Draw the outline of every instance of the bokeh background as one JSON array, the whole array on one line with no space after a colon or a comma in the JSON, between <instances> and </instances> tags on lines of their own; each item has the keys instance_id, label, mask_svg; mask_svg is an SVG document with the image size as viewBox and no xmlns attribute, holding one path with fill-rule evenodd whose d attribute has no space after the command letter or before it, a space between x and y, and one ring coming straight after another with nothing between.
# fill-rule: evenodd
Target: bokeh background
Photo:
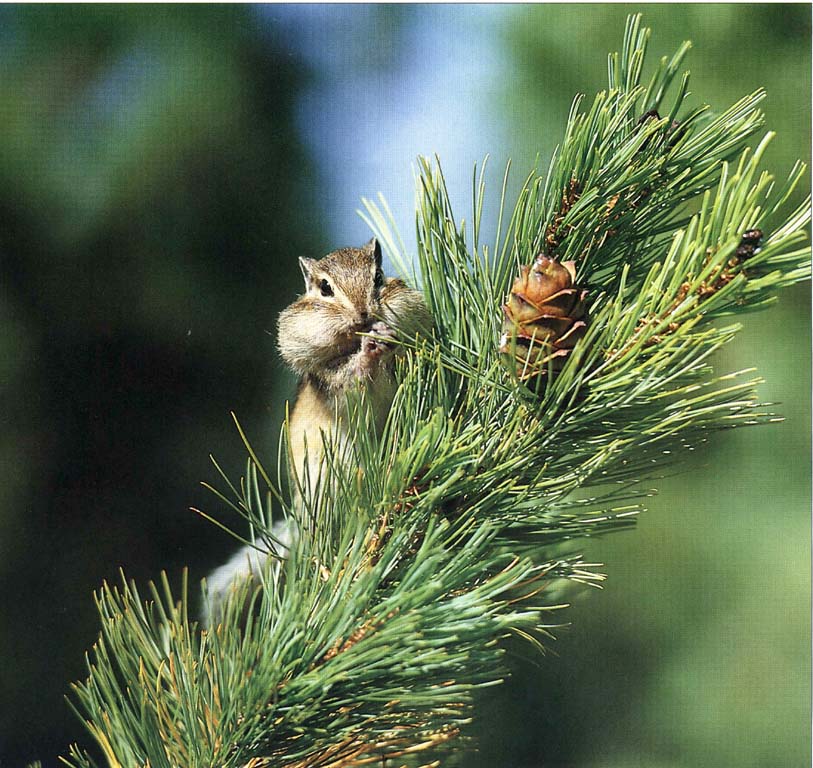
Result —
<instances>
[{"instance_id":1,"label":"bokeh background","mask_svg":"<svg viewBox=\"0 0 813 768\"><path fill-rule=\"evenodd\" d=\"M175 585L185 565L197 581L236 546L188 507L223 512L199 481L215 481L210 451L234 477L243 469L243 450L228 413L234 409L259 448L270 456L282 404L294 388L273 350L274 317L300 287L295 258L366 241L370 234L356 212L360 197L385 193L408 243L412 243L414 156L439 153L460 216L467 216L472 164L488 153L494 182L510 156L519 180L540 152L545 162L561 136L571 98L605 87L607 51L619 49L626 13L641 10L653 30L652 60L691 38L692 97L722 109L743 94L765 85L767 126L779 132L765 163L780 175L810 153L810 5L239 6L0 6L0 766L18 766L37 758L50 768L71 741L90 741L62 697L84 672L84 654L98 631L91 591L123 569L141 584L166 569ZM515 656L512 680L483 696L478 712L479 752L460 755L458 765L513 767L801 766L810 764L810 310L807 285L786 292L775 307L746 319L743 334L716 362L728 371L756 365L767 380L760 393L788 418L780 425L719 435L682 473L665 481L636 530L590 544L586 556L607 564L608 586L578 600L551 653L534 664Z\"/></svg>"}]
</instances>

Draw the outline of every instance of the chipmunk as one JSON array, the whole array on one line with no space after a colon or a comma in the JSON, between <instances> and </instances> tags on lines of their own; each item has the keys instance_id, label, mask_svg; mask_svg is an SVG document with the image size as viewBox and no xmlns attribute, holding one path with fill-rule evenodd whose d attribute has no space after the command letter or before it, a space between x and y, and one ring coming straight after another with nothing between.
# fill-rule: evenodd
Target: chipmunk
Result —
<instances>
[{"instance_id":1,"label":"chipmunk","mask_svg":"<svg viewBox=\"0 0 813 768\"><path fill-rule=\"evenodd\" d=\"M295 506L303 504L299 486L307 493L319 482L323 464L323 435L339 444L347 438L345 419L347 394L363 386L376 430L382 429L395 392L394 358L396 338L409 339L432 328L431 316L421 294L397 278L385 278L382 269L382 252L375 237L362 248L341 248L318 260L301 257L299 263L305 282L305 293L280 313L278 324L278 348L284 361L301 377L289 419L290 469L295 477L292 494ZM207 578L209 601L207 622L219 612L234 582L247 575L257 576L269 554L247 546ZM292 521L275 522L272 532L279 544L269 546L278 557L285 557L297 532Z\"/></svg>"}]
</instances>

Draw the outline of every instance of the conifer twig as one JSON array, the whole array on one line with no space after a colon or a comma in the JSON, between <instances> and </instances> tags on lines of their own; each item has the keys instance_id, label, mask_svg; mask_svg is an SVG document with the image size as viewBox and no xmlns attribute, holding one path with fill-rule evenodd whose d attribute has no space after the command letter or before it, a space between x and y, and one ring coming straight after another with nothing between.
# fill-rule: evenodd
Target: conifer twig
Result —
<instances>
[{"instance_id":1,"label":"conifer twig","mask_svg":"<svg viewBox=\"0 0 813 768\"><path fill-rule=\"evenodd\" d=\"M221 495L250 519L255 537L269 537L274 513L291 514L310 535L298 536L282 566L267 568L258 587L246 583L233 596L218 627L203 632L189 619L186 586L177 600L164 578L145 601L134 584L104 585L97 598L103 631L88 660L89 677L74 688L74 705L113 768L356 766L424 751L437 759L465 729L476 689L501 682L505 637L515 635L543 647L558 619L564 582L598 584L603 577L578 552L585 538L629 527L656 479L716 430L767 422L775 417L757 402L752 372L716 374L711 355L737 333L727 316L767 305L779 290L809 276L809 199L789 215L782 207L804 171L800 163L780 191L758 166L771 133L748 149L762 125L758 91L717 115L707 108L685 111L688 74L677 79L689 44L658 64L645 87L641 78L649 34L636 15L628 23L622 52L609 59L610 85L585 109L575 100L562 142L546 171L531 172L511 213L501 211L499 232L489 248L480 225L485 188L475 172L472 225L468 231L454 216L439 163L421 159L418 178L417 259L425 297L436 321L434 338L414 341L399 369L400 384L383 436L365 428L363 409L354 410L356 440L346 456L327 444L329 474L307 511L290 508L241 429L249 456L246 478ZM528 323L558 341L555 318L573 329L572 296L585 304L577 343L544 356L546 338L522 338L499 311L504 302L518 309L534 289L545 312ZM366 218L402 270L410 263L388 208L366 201ZM565 288L556 295L531 285L544 268ZM64 762L74 768L96 765L75 746ZM514 333L512 357L499 350L499 338Z\"/></svg>"}]
</instances>

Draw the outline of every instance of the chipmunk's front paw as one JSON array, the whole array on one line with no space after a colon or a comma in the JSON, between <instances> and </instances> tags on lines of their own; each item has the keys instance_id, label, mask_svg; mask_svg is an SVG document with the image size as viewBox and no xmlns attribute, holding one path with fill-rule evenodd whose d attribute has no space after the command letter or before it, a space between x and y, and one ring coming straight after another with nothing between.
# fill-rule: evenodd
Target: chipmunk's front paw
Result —
<instances>
[{"instance_id":1,"label":"chipmunk's front paw","mask_svg":"<svg viewBox=\"0 0 813 768\"><path fill-rule=\"evenodd\" d=\"M395 339L395 332L383 322L379 321L371 327L370 332L374 336L365 336L362 341L362 351L367 356L380 357L393 351L393 342Z\"/></svg>"},{"instance_id":2,"label":"chipmunk's front paw","mask_svg":"<svg viewBox=\"0 0 813 768\"><path fill-rule=\"evenodd\" d=\"M358 376L370 376L377 368L383 362L392 354L394 347L393 342L396 337L395 332L383 322L377 322L370 328L370 335L362 338L360 351L358 355L356 368Z\"/></svg>"}]
</instances>

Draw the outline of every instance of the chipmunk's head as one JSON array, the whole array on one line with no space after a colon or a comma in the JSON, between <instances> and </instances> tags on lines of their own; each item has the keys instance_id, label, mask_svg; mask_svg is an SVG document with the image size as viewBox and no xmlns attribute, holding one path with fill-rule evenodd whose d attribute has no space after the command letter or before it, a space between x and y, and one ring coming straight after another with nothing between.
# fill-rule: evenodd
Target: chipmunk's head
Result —
<instances>
[{"instance_id":1,"label":"chipmunk's head","mask_svg":"<svg viewBox=\"0 0 813 768\"><path fill-rule=\"evenodd\" d=\"M362 330L369 327L380 304L380 292L384 284L381 247L374 237L364 247L339 249L318 260L301 257L299 262L305 281L306 292L304 298L309 298L325 310Z\"/></svg>"},{"instance_id":2,"label":"chipmunk's head","mask_svg":"<svg viewBox=\"0 0 813 768\"><path fill-rule=\"evenodd\" d=\"M318 372L326 367L340 365L343 359L360 349L361 338L357 333L369 331L380 315L382 291L387 283L382 270L382 254L378 241L374 238L363 247L339 249L318 260L302 257L298 260L305 280L305 293L295 302L281 313L278 325L278 344L283 358L298 373Z\"/></svg>"}]
</instances>

